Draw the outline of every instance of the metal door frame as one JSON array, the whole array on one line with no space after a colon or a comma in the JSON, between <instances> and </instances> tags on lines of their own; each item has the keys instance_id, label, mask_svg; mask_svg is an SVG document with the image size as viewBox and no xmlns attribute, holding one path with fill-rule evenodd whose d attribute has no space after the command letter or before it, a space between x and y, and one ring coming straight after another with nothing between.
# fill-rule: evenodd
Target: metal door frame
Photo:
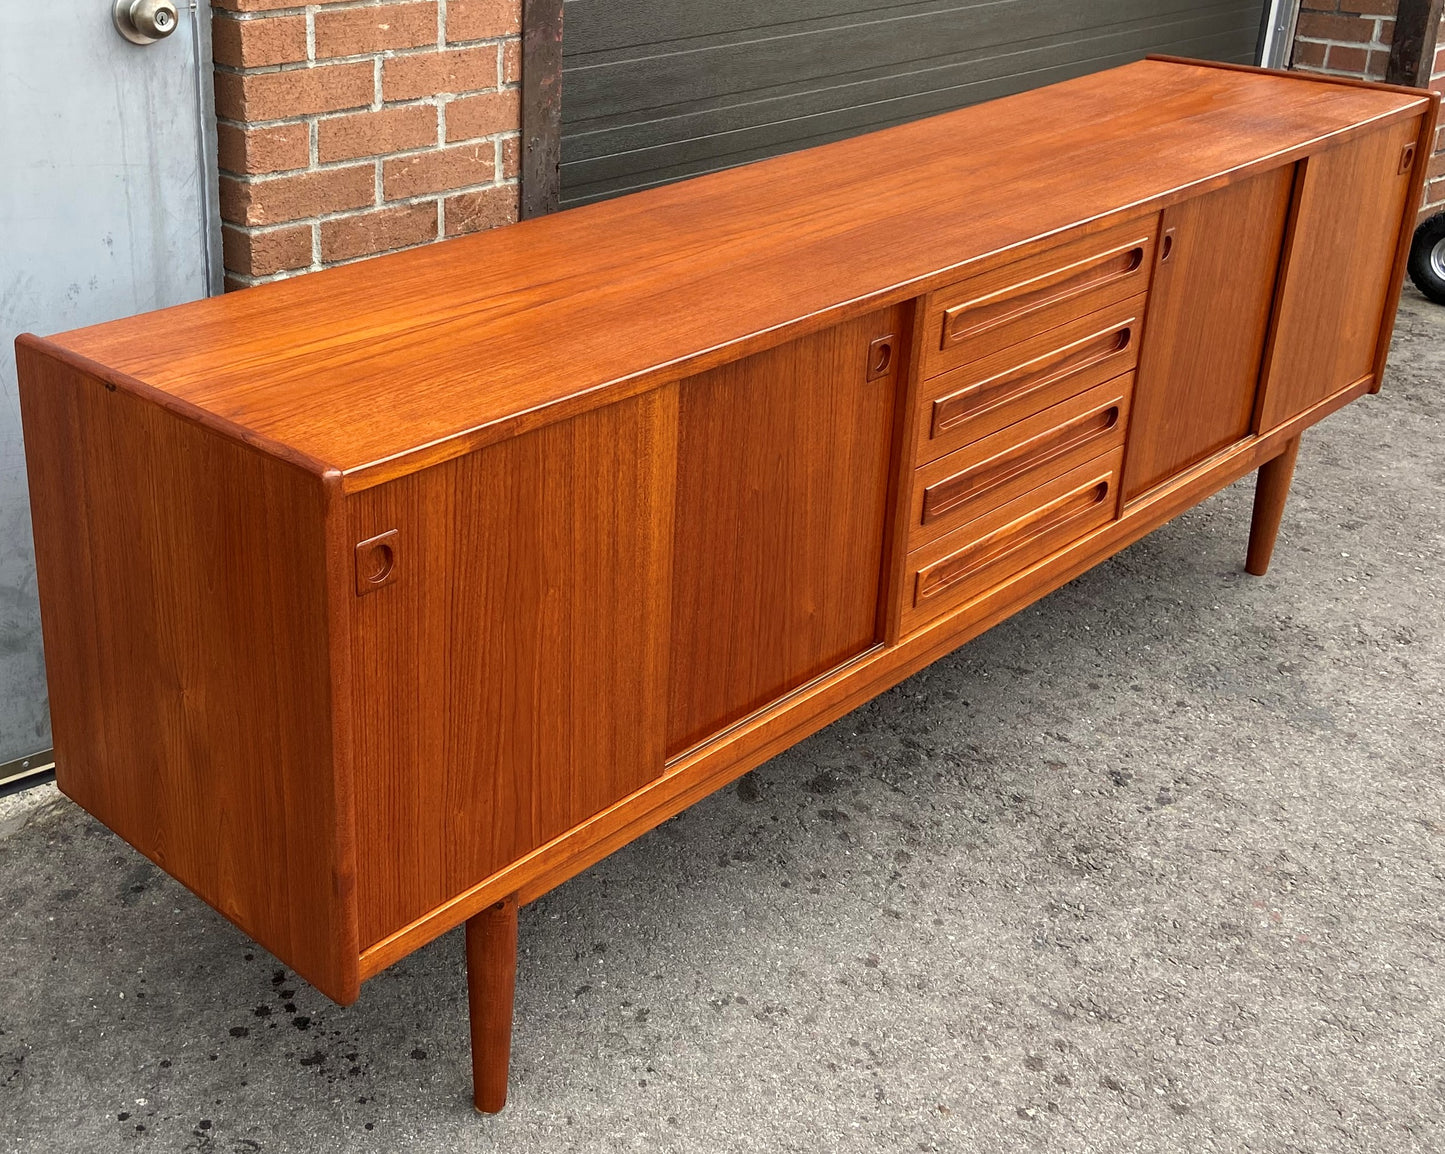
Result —
<instances>
[{"instance_id":1,"label":"metal door frame","mask_svg":"<svg viewBox=\"0 0 1445 1154\"><path fill-rule=\"evenodd\" d=\"M191 44L196 77L197 141L199 171L204 179L204 191L201 197L201 227L204 240L204 263L209 295L217 295L224 291L224 265L219 204L218 123L214 96L211 5L209 0L189 0L187 7L191 14Z\"/></svg>"},{"instance_id":2,"label":"metal door frame","mask_svg":"<svg viewBox=\"0 0 1445 1154\"><path fill-rule=\"evenodd\" d=\"M1262 23L1256 57L1262 67L1287 69L1291 58L1301 0L1269 0Z\"/></svg>"}]
</instances>

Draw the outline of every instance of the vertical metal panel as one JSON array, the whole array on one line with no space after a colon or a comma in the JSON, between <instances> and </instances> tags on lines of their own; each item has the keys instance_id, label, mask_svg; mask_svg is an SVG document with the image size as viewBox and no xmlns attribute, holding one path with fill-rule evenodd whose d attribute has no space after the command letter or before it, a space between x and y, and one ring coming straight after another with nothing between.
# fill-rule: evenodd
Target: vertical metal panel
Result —
<instances>
[{"instance_id":1,"label":"vertical metal panel","mask_svg":"<svg viewBox=\"0 0 1445 1154\"><path fill-rule=\"evenodd\" d=\"M1269 0L1261 27L1259 48L1257 53L1259 65L1272 68L1288 68L1292 54L1301 0Z\"/></svg>"},{"instance_id":2,"label":"vertical metal panel","mask_svg":"<svg viewBox=\"0 0 1445 1154\"><path fill-rule=\"evenodd\" d=\"M50 744L28 503L12 340L21 331L48 333L196 298L219 286L219 227L214 209L216 184L208 2L180 10L182 26L168 38L144 48L128 44L115 32L106 0L54 0L39 19L12 20L0 42L0 254L0 761L27 755Z\"/></svg>"},{"instance_id":3,"label":"vertical metal panel","mask_svg":"<svg viewBox=\"0 0 1445 1154\"><path fill-rule=\"evenodd\" d=\"M562 203L569 206L910 120L1135 60L1153 51L1248 63L1255 62L1267 0L911 0L883 5L874 0L794 0L784 7L767 0L567 0L563 58Z\"/></svg>"}]
</instances>

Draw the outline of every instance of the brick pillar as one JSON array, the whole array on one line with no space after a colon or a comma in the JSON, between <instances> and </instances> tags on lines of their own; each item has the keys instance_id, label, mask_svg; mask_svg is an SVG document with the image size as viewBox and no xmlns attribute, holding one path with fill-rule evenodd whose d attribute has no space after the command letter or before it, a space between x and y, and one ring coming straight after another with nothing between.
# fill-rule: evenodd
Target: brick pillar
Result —
<instances>
[{"instance_id":1,"label":"brick pillar","mask_svg":"<svg viewBox=\"0 0 1445 1154\"><path fill-rule=\"evenodd\" d=\"M519 153L520 0L326 0L301 7L291 0L212 0L221 210L228 290L506 223L517 218Z\"/></svg>"},{"instance_id":2,"label":"brick pillar","mask_svg":"<svg viewBox=\"0 0 1445 1154\"><path fill-rule=\"evenodd\" d=\"M1384 79L1393 34L1396 0L1302 0L1290 67L1295 69L1378 80ZM1421 215L1431 215L1445 205L1445 125L1438 129ZM1441 31L1441 45L1435 58L1431 88L1445 92L1445 31Z\"/></svg>"}]
</instances>

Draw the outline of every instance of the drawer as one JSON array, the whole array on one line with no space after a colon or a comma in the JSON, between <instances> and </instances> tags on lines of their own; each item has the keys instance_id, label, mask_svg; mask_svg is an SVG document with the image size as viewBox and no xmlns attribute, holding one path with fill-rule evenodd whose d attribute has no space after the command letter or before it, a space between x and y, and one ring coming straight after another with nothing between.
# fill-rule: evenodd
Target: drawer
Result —
<instances>
[{"instance_id":1,"label":"drawer","mask_svg":"<svg viewBox=\"0 0 1445 1154\"><path fill-rule=\"evenodd\" d=\"M923 374L925 378L984 357L1033 334L1063 324L1148 290L1160 214L1155 213L1080 239L1069 240L1043 252L978 275L930 294L926 310Z\"/></svg>"},{"instance_id":2,"label":"drawer","mask_svg":"<svg viewBox=\"0 0 1445 1154\"><path fill-rule=\"evenodd\" d=\"M930 619L970 601L1116 518L1118 507L1118 479L1124 451L1121 447L1082 465L972 521L909 554L907 593L901 621L905 633Z\"/></svg>"},{"instance_id":3,"label":"drawer","mask_svg":"<svg viewBox=\"0 0 1445 1154\"><path fill-rule=\"evenodd\" d=\"M1129 373L1062 402L914 471L911 499L910 550L928 542L1124 444L1135 374Z\"/></svg>"},{"instance_id":4,"label":"drawer","mask_svg":"<svg viewBox=\"0 0 1445 1154\"><path fill-rule=\"evenodd\" d=\"M1145 298L1142 294L1041 334L952 372L924 381L920 389L915 464L925 464L1133 369L1137 363Z\"/></svg>"}]
</instances>

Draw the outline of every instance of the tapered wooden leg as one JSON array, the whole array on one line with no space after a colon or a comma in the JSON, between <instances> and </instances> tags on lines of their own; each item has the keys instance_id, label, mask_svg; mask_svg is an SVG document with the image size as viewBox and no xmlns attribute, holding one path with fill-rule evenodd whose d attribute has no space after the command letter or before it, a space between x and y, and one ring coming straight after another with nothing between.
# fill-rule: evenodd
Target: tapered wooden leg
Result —
<instances>
[{"instance_id":1,"label":"tapered wooden leg","mask_svg":"<svg viewBox=\"0 0 1445 1154\"><path fill-rule=\"evenodd\" d=\"M518 903L514 894L475 915L466 922L466 945L469 1007L475 1106L481 1112L497 1113L506 1105L516 966Z\"/></svg>"},{"instance_id":2,"label":"tapered wooden leg","mask_svg":"<svg viewBox=\"0 0 1445 1154\"><path fill-rule=\"evenodd\" d=\"M1288 441L1283 452L1259 468L1245 571L1253 575L1262 576L1267 572L1291 484L1301 438L1297 436Z\"/></svg>"}]
</instances>

